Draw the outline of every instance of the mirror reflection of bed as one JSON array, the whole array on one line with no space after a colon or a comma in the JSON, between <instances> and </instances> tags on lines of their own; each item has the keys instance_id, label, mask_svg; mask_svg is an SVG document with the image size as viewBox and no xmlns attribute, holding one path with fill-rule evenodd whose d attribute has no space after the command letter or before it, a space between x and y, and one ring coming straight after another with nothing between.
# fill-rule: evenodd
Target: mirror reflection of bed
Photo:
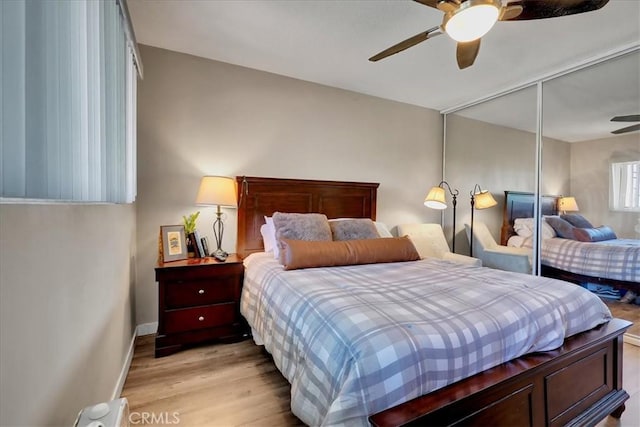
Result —
<instances>
[{"instance_id":1,"label":"mirror reflection of bed","mask_svg":"<svg viewBox=\"0 0 640 427\"><path fill-rule=\"evenodd\" d=\"M640 240L640 211L611 207L613 164L640 161L640 131L613 134L620 126L611 117L640 112L640 87L638 80L640 52L636 50L593 63L568 73L528 85L521 89L448 111L445 123L445 180L463 190L478 182L491 191L500 205L504 205L503 190L574 196L580 208L578 212L597 226L608 225L620 237ZM502 211L496 208L476 213L476 218L488 226L496 241L500 242ZM607 299L607 303L616 315L639 323L639 306ZM633 330L624 337L631 343L640 345L640 327L634 325ZM458 226L456 244L465 255L466 238ZM468 206L462 203L458 213L463 223L469 216ZM541 127L537 128L536 109L541 108ZM538 98L535 93L538 83L543 88ZM445 215L444 226L451 227Z\"/></svg>"},{"instance_id":2,"label":"mirror reflection of bed","mask_svg":"<svg viewBox=\"0 0 640 427\"><path fill-rule=\"evenodd\" d=\"M557 209L563 206L564 199L559 196L542 196L540 201L543 218L541 231L538 238L541 242L541 272L543 276L554 277L573 282L589 289L602 298L615 316L634 322L634 326L627 332L628 342L640 344L640 240L625 236L634 236L627 231L617 232L605 224L592 224L586 216L580 214L577 200L572 200L571 212ZM501 243L508 246L532 248L535 230L534 211L534 193L506 191L501 236Z\"/></svg>"}]
</instances>

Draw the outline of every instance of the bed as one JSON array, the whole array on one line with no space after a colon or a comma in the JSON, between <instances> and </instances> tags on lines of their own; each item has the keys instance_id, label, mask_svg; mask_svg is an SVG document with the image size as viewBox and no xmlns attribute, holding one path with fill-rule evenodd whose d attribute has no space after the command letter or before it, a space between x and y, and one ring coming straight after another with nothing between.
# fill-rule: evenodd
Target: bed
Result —
<instances>
[{"instance_id":1,"label":"bed","mask_svg":"<svg viewBox=\"0 0 640 427\"><path fill-rule=\"evenodd\" d=\"M554 237L542 240L541 255L542 275L557 278L579 284L589 283L607 285L620 289L632 290L638 292L640 288L640 240L626 239L618 239L599 242L582 242ZM515 220L521 218L532 218L534 213L534 194L525 192L505 191L505 201L501 234L501 244L510 245L513 240L517 238L514 228ZM543 215L557 215L557 196L541 196L541 211Z\"/></svg>"},{"instance_id":2,"label":"bed","mask_svg":"<svg viewBox=\"0 0 640 427\"><path fill-rule=\"evenodd\" d=\"M543 327L538 333L549 341L525 342L531 334L522 332L522 325L512 328L520 338L512 340L504 354L505 362L496 364L494 354L471 349L472 341L464 342L464 335L448 329L462 318L464 302L458 300L454 290L437 287L451 277L460 277L473 296L474 283L502 281L493 297L477 290L472 298L484 298L489 306L494 299L511 298L529 286L544 286L545 304L552 303L556 294L550 294L554 280L541 278L533 285L528 276L432 260L289 271L286 275L269 254L263 253L260 229L266 217L277 211L306 213L321 212L332 218L375 218L376 184L237 177L240 199L238 215L238 252L246 258L242 310L258 340L272 356L277 367L292 384L292 411L308 424L398 425L415 424L441 425L445 424L540 425L592 424L609 414L621 416L628 395L622 387L622 334L631 324L617 318L580 333L566 332L571 337L556 336ZM394 313L395 335L413 335L403 343L405 350L383 345L389 338L386 334L368 329L371 316L385 317L378 307L395 298L428 301L432 305L407 306ZM445 338L461 341L451 355L443 347L431 366L409 348L425 349L425 341L441 342ZM598 311L579 310L564 301L563 315L581 312L592 322L603 314ZM586 295L577 287L559 284L573 303ZM416 291L415 284L427 275L432 282L429 292ZM425 321L436 310L449 313L449 319ZM344 276L364 274L355 286L347 285ZM337 285L321 286L326 274L337 276ZM379 350L388 349L388 353L367 355L367 345ZM523 348L539 351L512 359ZM323 338L309 341L307 330L312 330ZM377 378L383 382L383 386L371 386L369 380ZM471 355L481 355L478 363L467 363ZM325 363L307 370L305 364L315 364L319 359ZM390 371L391 366L404 366L401 373ZM312 302L312 294L319 295L322 303ZM347 306L334 306L335 301L347 301ZM424 373L430 369L438 373L433 377ZM265 318L256 318L256 313L268 313ZM506 315L516 322L521 315ZM324 375L337 375L338 379L326 379ZM342 363L343 359L354 360L354 364ZM500 316L494 315L484 327ZM278 280L264 282L268 276ZM498 312L510 311L496 306ZM398 281L399 270L404 278ZM454 310L451 301L458 301ZM303 282L292 281L295 276Z\"/></svg>"}]
</instances>

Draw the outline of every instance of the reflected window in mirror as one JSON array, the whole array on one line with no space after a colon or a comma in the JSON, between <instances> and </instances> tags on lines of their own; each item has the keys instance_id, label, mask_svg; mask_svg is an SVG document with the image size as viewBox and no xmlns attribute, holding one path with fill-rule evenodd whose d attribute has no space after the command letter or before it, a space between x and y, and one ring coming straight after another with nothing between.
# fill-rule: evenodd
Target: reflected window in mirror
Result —
<instances>
[{"instance_id":1,"label":"reflected window in mirror","mask_svg":"<svg viewBox=\"0 0 640 427\"><path fill-rule=\"evenodd\" d=\"M632 161L628 162L615 162L611 163L610 198L610 206L612 210L619 211L623 211L640 212L640 161Z\"/></svg>"}]
</instances>

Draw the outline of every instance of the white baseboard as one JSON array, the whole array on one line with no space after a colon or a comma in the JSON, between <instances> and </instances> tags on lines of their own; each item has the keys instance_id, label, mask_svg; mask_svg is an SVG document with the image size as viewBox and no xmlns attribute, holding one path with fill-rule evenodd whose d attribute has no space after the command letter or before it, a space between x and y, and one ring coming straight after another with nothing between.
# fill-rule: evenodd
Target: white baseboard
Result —
<instances>
[{"instance_id":1,"label":"white baseboard","mask_svg":"<svg viewBox=\"0 0 640 427\"><path fill-rule=\"evenodd\" d=\"M122 368L115 387L111 399L112 400L119 398L122 392L131 364L134 352L135 344L135 340L137 336L149 335L156 333L158 324L158 322L147 323L138 325L137 326L131 339L130 345Z\"/></svg>"},{"instance_id":2,"label":"white baseboard","mask_svg":"<svg viewBox=\"0 0 640 427\"><path fill-rule=\"evenodd\" d=\"M154 334L157 332L158 322L149 322L151 323L140 324L137 326L136 331L137 336L142 336L147 335Z\"/></svg>"},{"instance_id":3,"label":"white baseboard","mask_svg":"<svg viewBox=\"0 0 640 427\"><path fill-rule=\"evenodd\" d=\"M112 400L119 398L122 392L129 370L133 356L134 352L136 335L135 331L134 331L127 354L126 358L117 381L116 386L113 392L111 399Z\"/></svg>"}]
</instances>

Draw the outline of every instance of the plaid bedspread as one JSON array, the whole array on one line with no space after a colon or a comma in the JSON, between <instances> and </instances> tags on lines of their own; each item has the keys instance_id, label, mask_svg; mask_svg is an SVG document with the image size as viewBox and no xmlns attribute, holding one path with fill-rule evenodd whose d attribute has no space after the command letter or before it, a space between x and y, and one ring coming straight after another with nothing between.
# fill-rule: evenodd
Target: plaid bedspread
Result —
<instances>
[{"instance_id":1,"label":"plaid bedspread","mask_svg":"<svg viewBox=\"0 0 640 427\"><path fill-rule=\"evenodd\" d=\"M434 390L529 352L550 350L559 347L566 337L591 328L610 319L610 312L600 299L578 286L555 280L430 259L411 262L284 271L270 254L260 253L245 258L246 271L240 310L254 331L254 339L270 352L277 367L291 384L291 411L308 425L368 425L367 416Z\"/></svg>"},{"instance_id":2,"label":"plaid bedspread","mask_svg":"<svg viewBox=\"0 0 640 427\"><path fill-rule=\"evenodd\" d=\"M640 240L626 239L619 239L590 243L558 238L550 238L543 241L541 256L542 264L578 274L611 279L635 282L640 283Z\"/></svg>"}]
</instances>

